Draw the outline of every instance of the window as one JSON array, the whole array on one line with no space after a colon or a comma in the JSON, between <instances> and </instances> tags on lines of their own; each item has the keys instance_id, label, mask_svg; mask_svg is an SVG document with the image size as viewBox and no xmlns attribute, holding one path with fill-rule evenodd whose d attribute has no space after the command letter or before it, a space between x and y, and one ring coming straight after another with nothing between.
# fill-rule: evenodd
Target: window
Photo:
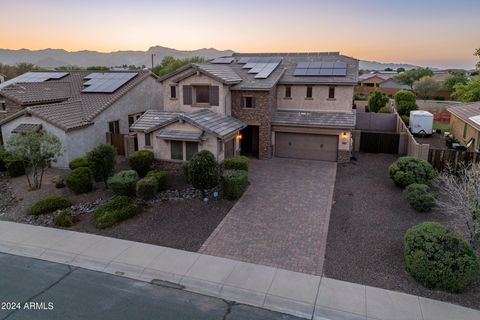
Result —
<instances>
[{"instance_id":1,"label":"window","mask_svg":"<svg viewBox=\"0 0 480 320\"><path fill-rule=\"evenodd\" d=\"M170 98L172 99L176 99L177 97L177 93L176 86L170 86Z\"/></svg>"},{"instance_id":2,"label":"window","mask_svg":"<svg viewBox=\"0 0 480 320\"><path fill-rule=\"evenodd\" d=\"M246 108L255 108L255 97L247 96L245 97L243 97L243 107Z\"/></svg>"},{"instance_id":3,"label":"window","mask_svg":"<svg viewBox=\"0 0 480 320\"><path fill-rule=\"evenodd\" d=\"M286 86L285 89L285 98L291 98L291 86Z\"/></svg>"},{"instance_id":4,"label":"window","mask_svg":"<svg viewBox=\"0 0 480 320\"><path fill-rule=\"evenodd\" d=\"M196 154L198 151L198 143L194 142L185 142L186 155L186 159L184 160L191 160L194 154Z\"/></svg>"},{"instance_id":5,"label":"window","mask_svg":"<svg viewBox=\"0 0 480 320\"><path fill-rule=\"evenodd\" d=\"M128 118L128 126L131 127L135 121L139 119L142 114L132 114L134 115L129 115Z\"/></svg>"},{"instance_id":6,"label":"window","mask_svg":"<svg viewBox=\"0 0 480 320\"><path fill-rule=\"evenodd\" d=\"M145 133L145 146L151 146L151 133Z\"/></svg>"},{"instance_id":7,"label":"window","mask_svg":"<svg viewBox=\"0 0 480 320\"><path fill-rule=\"evenodd\" d=\"M477 135L477 151L480 151L480 130Z\"/></svg>"},{"instance_id":8,"label":"window","mask_svg":"<svg viewBox=\"0 0 480 320\"><path fill-rule=\"evenodd\" d=\"M195 89L195 102L198 103L207 103L207 105L210 101L210 90L209 86L196 86Z\"/></svg>"},{"instance_id":9,"label":"window","mask_svg":"<svg viewBox=\"0 0 480 320\"><path fill-rule=\"evenodd\" d=\"M466 139L467 133L467 125L465 122L463 132L463 138Z\"/></svg>"},{"instance_id":10,"label":"window","mask_svg":"<svg viewBox=\"0 0 480 320\"><path fill-rule=\"evenodd\" d=\"M6 105L5 101L0 101L0 111L6 111Z\"/></svg>"},{"instance_id":11,"label":"window","mask_svg":"<svg viewBox=\"0 0 480 320\"><path fill-rule=\"evenodd\" d=\"M120 133L119 126L119 120L114 121L110 122L109 123L109 132L112 134L118 134Z\"/></svg>"},{"instance_id":12,"label":"window","mask_svg":"<svg viewBox=\"0 0 480 320\"><path fill-rule=\"evenodd\" d=\"M183 160L183 142L181 141L172 141L170 142L171 146L171 159L176 160Z\"/></svg>"},{"instance_id":13,"label":"window","mask_svg":"<svg viewBox=\"0 0 480 320\"><path fill-rule=\"evenodd\" d=\"M335 87L329 87L329 91L328 96L329 99L335 99Z\"/></svg>"},{"instance_id":14,"label":"window","mask_svg":"<svg viewBox=\"0 0 480 320\"><path fill-rule=\"evenodd\" d=\"M311 99L313 95L313 87L309 86L308 88L307 86L306 97L307 98Z\"/></svg>"}]
</instances>

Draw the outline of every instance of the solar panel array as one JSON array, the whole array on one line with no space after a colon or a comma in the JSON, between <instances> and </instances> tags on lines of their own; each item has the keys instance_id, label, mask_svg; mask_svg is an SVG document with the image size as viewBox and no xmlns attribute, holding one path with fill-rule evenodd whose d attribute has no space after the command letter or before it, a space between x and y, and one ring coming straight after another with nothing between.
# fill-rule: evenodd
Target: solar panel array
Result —
<instances>
[{"instance_id":1,"label":"solar panel array","mask_svg":"<svg viewBox=\"0 0 480 320\"><path fill-rule=\"evenodd\" d=\"M229 64L233 62L234 61L234 57L222 57L218 58L215 58L215 59L211 61L211 63L216 64Z\"/></svg>"},{"instance_id":2,"label":"solar panel array","mask_svg":"<svg viewBox=\"0 0 480 320\"><path fill-rule=\"evenodd\" d=\"M342 61L337 62L299 62L296 67L294 71L294 76L341 76L343 77L347 75L347 63Z\"/></svg>"},{"instance_id":3,"label":"solar panel array","mask_svg":"<svg viewBox=\"0 0 480 320\"><path fill-rule=\"evenodd\" d=\"M250 69L248 73L256 74L254 78L259 79L266 79L278 66L282 62L282 57L242 57L237 63L244 64L243 69Z\"/></svg>"},{"instance_id":4,"label":"solar panel array","mask_svg":"<svg viewBox=\"0 0 480 320\"><path fill-rule=\"evenodd\" d=\"M83 78L85 80L84 84L85 88L81 92L88 93L111 93L115 91L137 75L139 73L133 72L124 72L116 73L92 73Z\"/></svg>"},{"instance_id":5,"label":"solar panel array","mask_svg":"<svg viewBox=\"0 0 480 320\"><path fill-rule=\"evenodd\" d=\"M27 72L15 78L0 84L0 89L14 83L19 83L44 82L48 80L56 79L60 79L64 77L69 74L66 72Z\"/></svg>"}]
</instances>

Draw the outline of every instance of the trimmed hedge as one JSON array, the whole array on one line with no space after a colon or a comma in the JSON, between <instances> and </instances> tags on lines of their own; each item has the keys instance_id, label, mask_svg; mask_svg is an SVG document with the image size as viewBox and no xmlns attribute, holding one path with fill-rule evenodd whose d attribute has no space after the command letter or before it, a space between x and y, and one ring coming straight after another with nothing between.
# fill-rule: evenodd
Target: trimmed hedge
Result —
<instances>
[{"instance_id":1,"label":"trimmed hedge","mask_svg":"<svg viewBox=\"0 0 480 320\"><path fill-rule=\"evenodd\" d=\"M132 202L132 199L126 196L115 196L107 202L99 207L96 211L95 216L95 226L101 229L110 227L119 222L125 220L134 216L138 213L139 209L138 205Z\"/></svg>"},{"instance_id":2,"label":"trimmed hedge","mask_svg":"<svg viewBox=\"0 0 480 320\"><path fill-rule=\"evenodd\" d=\"M224 160L224 168L227 170L241 170L248 171L249 165L249 160L247 157L243 156L235 156L233 157L229 157Z\"/></svg>"},{"instance_id":3,"label":"trimmed hedge","mask_svg":"<svg viewBox=\"0 0 480 320\"><path fill-rule=\"evenodd\" d=\"M165 190L167 189L167 185L168 177L166 172L157 170L152 170L147 173L146 177L152 177L156 179L157 183L157 187L158 191Z\"/></svg>"},{"instance_id":4,"label":"trimmed hedge","mask_svg":"<svg viewBox=\"0 0 480 320\"><path fill-rule=\"evenodd\" d=\"M241 197L245 190L248 184L248 172L244 170L225 170L222 176L222 181L223 189L225 196L229 199L235 200Z\"/></svg>"},{"instance_id":5,"label":"trimmed hedge","mask_svg":"<svg viewBox=\"0 0 480 320\"><path fill-rule=\"evenodd\" d=\"M136 185L136 195L140 198L144 199L145 200L152 199L158 191L158 182L156 178L152 176L148 177L146 177L139 180Z\"/></svg>"},{"instance_id":6,"label":"trimmed hedge","mask_svg":"<svg viewBox=\"0 0 480 320\"><path fill-rule=\"evenodd\" d=\"M81 167L71 171L65 178L65 182L68 188L69 188L77 194L86 193L93 189L92 178L92 174L90 169L85 167Z\"/></svg>"},{"instance_id":7,"label":"trimmed hedge","mask_svg":"<svg viewBox=\"0 0 480 320\"><path fill-rule=\"evenodd\" d=\"M404 255L406 267L406 271L426 287L433 289L440 289L452 292L459 292L467 286L480 275L480 263L472 248L462 239L454 237L448 229L442 225L434 222L424 222L413 227L408 230L405 236L404 243Z\"/></svg>"},{"instance_id":8,"label":"trimmed hedge","mask_svg":"<svg viewBox=\"0 0 480 320\"><path fill-rule=\"evenodd\" d=\"M61 196L56 195L52 195L45 198L37 202L31 207L30 214L34 215L38 215L50 213L60 209L64 209L71 206L71 202L67 199Z\"/></svg>"},{"instance_id":9,"label":"trimmed hedge","mask_svg":"<svg viewBox=\"0 0 480 320\"><path fill-rule=\"evenodd\" d=\"M389 166L389 173L391 178L397 186L404 188L413 183L431 185L432 180L436 177L436 173L434 169L431 164L424 160L419 159L412 157L401 157Z\"/></svg>"},{"instance_id":10,"label":"trimmed hedge","mask_svg":"<svg viewBox=\"0 0 480 320\"><path fill-rule=\"evenodd\" d=\"M56 226L68 228L74 225L74 220L71 214L68 210L63 210L54 218L54 222Z\"/></svg>"},{"instance_id":11,"label":"trimmed hedge","mask_svg":"<svg viewBox=\"0 0 480 320\"><path fill-rule=\"evenodd\" d=\"M210 151L206 150L202 150L194 155L190 161L188 167L189 178L194 188L200 190L204 190L213 188L218 185L220 176L219 173L219 167L214 155Z\"/></svg>"},{"instance_id":12,"label":"trimmed hedge","mask_svg":"<svg viewBox=\"0 0 480 320\"><path fill-rule=\"evenodd\" d=\"M389 107L385 106L383 107L378 110L378 113L392 113L392 112Z\"/></svg>"},{"instance_id":13,"label":"trimmed hedge","mask_svg":"<svg viewBox=\"0 0 480 320\"><path fill-rule=\"evenodd\" d=\"M191 183L190 179L189 170L189 161L184 161L182 164L182 170L185 180L189 183Z\"/></svg>"},{"instance_id":14,"label":"trimmed hedge","mask_svg":"<svg viewBox=\"0 0 480 320\"><path fill-rule=\"evenodd\" d=\"M128 162L131 169L135 170L141 178L145 177L148 172L150 171L154 161L154 155L152 151L146 150L140 150L133 153L128 156Z\"/></svg>"},{"instance_id":15,"label":"trimmed hedge","mask_svg":"<svg viewBox=\"0 0 480 320\"><path fill-rule=\"evenodd\" d=\"M82 167L89 167L88 159L85 155L84 157L80 157L76 158L69 162L69 168L72 170Z\"/></svg>"},{"instance_id":16,"label":"trimmed hedge","mask_svg":"<svg viewBox=\"0 0 480 320\"><path fill-rule=\"evenodd\" d=\"M135 196L136 192L136 185L139 179L137 172L133 170L125 170L121 171L112 177L108 179L107 183L108 187L118 195L129 196Z\"/></svg>"},{"instance_id":17,"label":"trimmed hedge","mask_svg":"<svg viewBox=\"0 0 480 320\"><path fill-rule=\"evenodd\" d=\"M416 210L422 212L428 212L432 210L435 206L435 196L430 190L429 186L422 184L418 184L414 183L407 186L404 192L407 200L412 207Z\"/></svg>"}]
</instances>

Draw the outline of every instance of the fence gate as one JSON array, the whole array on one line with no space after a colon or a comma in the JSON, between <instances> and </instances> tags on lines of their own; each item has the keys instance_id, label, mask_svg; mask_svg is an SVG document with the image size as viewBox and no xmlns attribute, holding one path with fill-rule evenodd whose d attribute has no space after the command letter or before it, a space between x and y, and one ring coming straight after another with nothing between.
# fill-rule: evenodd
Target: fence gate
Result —
<instances>
[{"instance_id":1,"label":"fence gate","mask_svg":"<svg viewBox=\"0 0 480 320\"><path fill-rule=\"evenodd\" d=\"M367 132L362 131L360 139L360 152L373 153L379 153L398 154L399 144L399 140L400 134L396 133Z\"/></svg>"},{"instance_id":2,"label":"fence gate","mask_svg":"<svg viewBox=\"0 0 480 320\"><path fill-rule=\"evenodd\" d=\"M111 144L116 147L117 153L119 155L125 155L124 140L124 134L111 134Z\"/></svg>"}]
</instances>

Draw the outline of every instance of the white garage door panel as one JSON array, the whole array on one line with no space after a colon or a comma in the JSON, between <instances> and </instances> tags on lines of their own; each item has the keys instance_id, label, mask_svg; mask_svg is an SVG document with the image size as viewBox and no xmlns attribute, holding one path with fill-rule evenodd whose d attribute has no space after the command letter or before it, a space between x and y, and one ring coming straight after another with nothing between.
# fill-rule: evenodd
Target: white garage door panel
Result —
<instances>
[{"instance_id":1,"label":"white garage door panel","mask_svg":"<svg viewBox=\"0 0 480 320\"><path fill-rule=\"evenodd\" d=\"M305 134L301 133L292 133L276 132L275 137L275 156L277 157L301 159L312 160L337 161L338 140L338 136L334 135Z\"/></svg>"}]
</instances>

